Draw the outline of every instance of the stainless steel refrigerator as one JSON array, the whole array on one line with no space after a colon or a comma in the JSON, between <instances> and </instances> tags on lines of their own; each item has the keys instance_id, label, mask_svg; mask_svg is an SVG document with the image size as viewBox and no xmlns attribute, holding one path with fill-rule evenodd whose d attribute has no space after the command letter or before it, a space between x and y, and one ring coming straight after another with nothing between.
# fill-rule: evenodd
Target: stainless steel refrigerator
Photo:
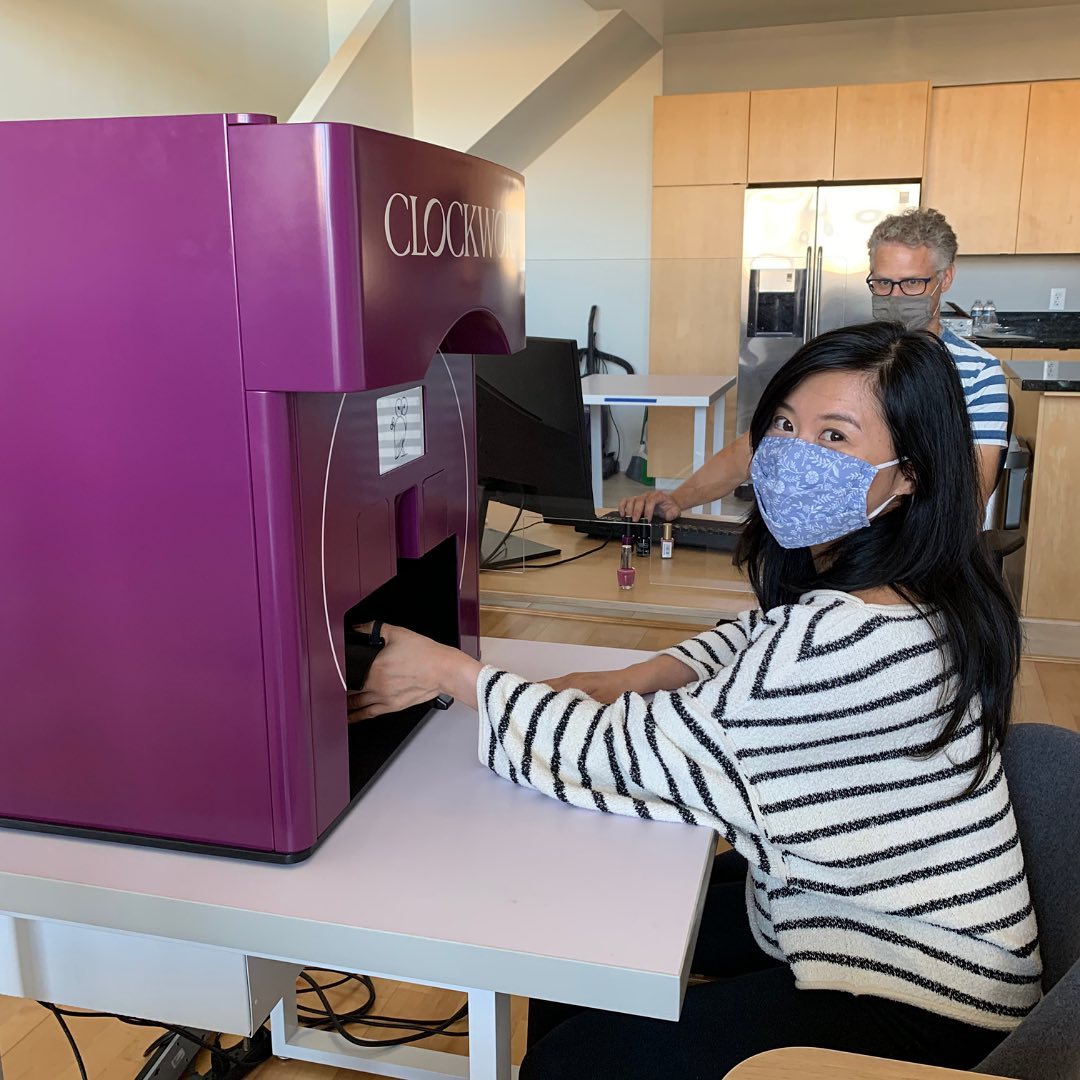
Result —
<instances>
[{"instance_id":1,"label":"stainless steel refrigerator","mask_svg":"<svg viewBox=\"0 0 1080 1080\"><path fill-rule=\"evenodd\" d=\"M745 194L742 289L742 320L738 376L737 427L740 434L748 428L759 397L773 374L803 343L822 331L871 320L871 302L865 279L869 271L867 241L875 225L885 217L919 205L919 183L877 183L787 187L748 188Z\"/></svg>"}]
</instances>

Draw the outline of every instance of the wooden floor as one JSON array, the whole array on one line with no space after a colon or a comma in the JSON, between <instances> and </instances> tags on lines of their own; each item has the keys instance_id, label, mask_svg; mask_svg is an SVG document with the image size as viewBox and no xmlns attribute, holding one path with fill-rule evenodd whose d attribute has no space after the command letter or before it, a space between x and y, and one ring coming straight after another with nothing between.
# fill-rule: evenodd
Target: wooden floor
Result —
<instances>
[{"instance_id":1,"label":"wooden floor","mask_svg":"<svg viewBox=\"0 0 1080 1080\"><path fill-rule=\"evenodd\" d=\"M521 610L489 608L482 613L482 633L491 636L657 651L698 632L699 628L658 621L617 625L598 619L530 614ZM4 1080L79 1080L70 1051L54 1019L34 1002L0 997L0 1046ZM1022 664L1016 711L1017 721L1050 723L1080 732L1080 664L1026 660ZM149 1029L133 1029L115 1021L90 1019L70 1022L92 1080L133 1080L143 1062L142 1051L158 1033ZM378 981L377 1011L387 1015L432 1018L450 1016L464 1000L458 993ZM252 1073L253 1080L361 1080L372 1075L286 1061L271 1060ZM513 1000L514 1062L518 1062L524 1049L526 1002ZM438 1036L422 1044L434 1049L466 1052L466 1040ZM336 1007L348 1007L353 1000L336 991L330 995Z\"/></svg>"}]
</instances>

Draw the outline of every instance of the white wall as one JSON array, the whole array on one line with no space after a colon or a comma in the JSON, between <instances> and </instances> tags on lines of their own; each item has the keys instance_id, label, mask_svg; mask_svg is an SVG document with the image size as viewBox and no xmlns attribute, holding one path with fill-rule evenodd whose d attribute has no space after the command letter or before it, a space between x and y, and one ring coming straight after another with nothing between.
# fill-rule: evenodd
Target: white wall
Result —
<instances>
[{"instance_id":1,"label":"white wall","mask_svg":"<svg viewBox=\"0 0 1080 1080\"><path fill-rule=\"evenodd\" d=\"M411 0L394 0L388 5L379 4L374 10L372 24L354 30L355 24L350 27L345 41L292 117L293 122L330 121L356 124L406 136L414 134L412 79Z\"/></svg>"},{"instance_id":2,"label":"white wall","mask_svg":"<svg viewBox=\"0 0 1080 1080\"><path fill-rule=\"evenodd\" d=\"M346 39L361 17L372 4L372 0L325 0L326 5L329 55L333 55Z\"/></svg>"},{"instance_id":3,"label":"white wall","mask_svg":"<svg viewBox=\"0 0 1080 1080\"><path fill-rule=\"evenodd\" d=\"M1063 6L974 13L880 18L666 36L665 41L664 93L681 93L917 80L927 79L938 85L1080 77L1080 3Z\"/></svg>"},{"instance_id":4,"label":"white wall","mask_svg":"<svg viewBox=\"0 0 1080 1080\"><path fill-rule=\"evenodd\" d=\"M999 310L1016 311L1048 311L1050 289L1063 287L1067 289L1065 311L1080 311L1080 258L1071 255L1049 256L971 256L958 258L956 279L947 297L967 309L975 299L992 299Z\"/></svg>"},{"instance_id":5,"label":"white wall","mask_svg":"<svg viewBox=\"0 0 1080 1080\"><path fill-rule=\"evenodd\" d=\"M601 26L605 18L582 0L412 0L414 134L420 139L463 150L473 145Z\"/></svg>"},{"instance_id":6,"label":"white wall","mask_svg":"<svg viewBox=\"0 0 1080 1080\"><path fill-rule=\"evenodd\" d=\"M661 92L662 60L657 55L530 166L526 172L527 332L534 335L576 338L584 346L590 305L598 304L598 347L627 359L639 373L648 370L651 186L652 99ZM614 413L622 433L622 467L637 448L643 410L620 406Z\"/></svg>"},{"instance_id":7,"label":"white wall","mask_svg":"<svg viewBox=\"0 0 1080 1080\"><path fill-rule=\"evenodd\" d=\"M328 60L326 0L1 0L0 5L0 119L165 113L255 111L287 117Z\"/></svg>"}]
</instances>

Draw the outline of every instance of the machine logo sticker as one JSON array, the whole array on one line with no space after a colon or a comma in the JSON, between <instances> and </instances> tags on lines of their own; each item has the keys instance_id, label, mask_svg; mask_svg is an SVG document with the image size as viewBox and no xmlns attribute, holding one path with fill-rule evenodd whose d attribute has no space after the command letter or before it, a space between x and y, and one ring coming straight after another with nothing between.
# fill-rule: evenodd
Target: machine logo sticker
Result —
<instances>
[{"instance_id":1,"label":"machine logo sticker","mask_svg":"<svg viewBox=\"0 0 1080 1080\"><path fill-rule=\"evenodd\" d=\"M439 256L446 253L455 258L506 258L515 256L522 234L522 216L516 212L454 200L445 207L440 199L433 197L418 205L419 196L395 192L387 200L384 211L384 231L387 244L395 256Z\"/></svg>"},{"instance_id":2,"label":"machine logo sticker","mask_svg":"<svg viewBox=\"0 0 1080 1080\"><path fill-rule=\"evenodd\" d=\"M414 387L381 397L376 399L380 476L424 455L423 387Z\"/></svg>"}]
</instances>

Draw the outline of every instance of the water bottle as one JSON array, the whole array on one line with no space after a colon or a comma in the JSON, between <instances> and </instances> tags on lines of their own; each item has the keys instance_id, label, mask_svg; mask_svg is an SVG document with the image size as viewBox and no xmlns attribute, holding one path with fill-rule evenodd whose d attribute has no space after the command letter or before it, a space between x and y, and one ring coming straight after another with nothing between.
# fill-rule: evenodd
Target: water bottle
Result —
<instances>
[{"instance_id":1,"label":"water bottle","mask_svg":"<svg viewBox=\"0 0 1080 1080\"><path fill-rule=\"evenodd\" d=\"M997 326L997 316L996 307L993 301L988 299L983 308L983 322L985 329L993 331Z\"/></svg>"},{"instance_id":2,"label":"water bottle","mask_svg":"<svg viewBox=\"0 0 1080 1080\"><path fill-rule=\"evenodd\" d=\"M984 309L983 301L976 298L973 302L970 309L970 314L972 321L972 335L977 335L981 327Z\"/></svg>"}]
</instances>

